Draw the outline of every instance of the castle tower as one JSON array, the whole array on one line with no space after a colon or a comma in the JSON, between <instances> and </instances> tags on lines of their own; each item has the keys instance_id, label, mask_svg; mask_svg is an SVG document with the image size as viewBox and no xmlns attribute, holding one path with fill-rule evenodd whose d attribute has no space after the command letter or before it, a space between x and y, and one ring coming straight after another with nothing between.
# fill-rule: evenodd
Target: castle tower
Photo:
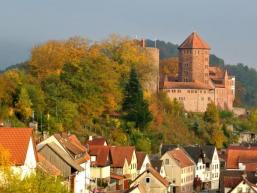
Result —
<instances>
[{"instance_id":1,"label":"castle tower","mask_svg":"<svg viewBox=\"0 0 257 193\"><path fill-rule=\"evenodd\" d=\"M193 82L197 81L201 82L205 84L209 84L209 55L210 49L207 43L203 40L201 38L196 32L193 32L179 47L179 73L178 71L179 76L178 77L180 82Z\"/></svg>"}]
</instances>

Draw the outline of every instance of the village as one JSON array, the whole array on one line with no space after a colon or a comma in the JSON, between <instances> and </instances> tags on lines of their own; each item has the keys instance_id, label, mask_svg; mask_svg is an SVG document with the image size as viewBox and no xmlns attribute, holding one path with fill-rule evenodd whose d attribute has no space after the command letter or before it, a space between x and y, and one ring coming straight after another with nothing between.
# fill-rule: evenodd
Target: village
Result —
<instances>
[{"instance_id":1,"label":"village","mask_svg":"<svg viewBox=\"0 0 257 193\"><path fill-rule=\"evenodd\" d=\"M257 180L256 173L257 162L256 158L257 152L256 142L257 136L251 133L245 133L241 135L240 140L241 143L232 145L225 149L217 150L214 145L192 145L164 144L160 146L160 152L156 154L148 154L144 152L139 152L132 146L114 146L101 136L89 136L88 140L82 143L78 139L75 135L63 132L48 136L46 135L39 140L32 128L8 128L0 127L0 143L11 152L11 156L12 170L19 174L21 178L24 178L37 170L56 177L61 177L63 183L70 192L78 193L93 192L105 192L110 193L127 192L146 193L144 192L156 193L160 192L165 193L219 192L224 193L257 192L256 184Z\"/></svg>"}]
</instances>

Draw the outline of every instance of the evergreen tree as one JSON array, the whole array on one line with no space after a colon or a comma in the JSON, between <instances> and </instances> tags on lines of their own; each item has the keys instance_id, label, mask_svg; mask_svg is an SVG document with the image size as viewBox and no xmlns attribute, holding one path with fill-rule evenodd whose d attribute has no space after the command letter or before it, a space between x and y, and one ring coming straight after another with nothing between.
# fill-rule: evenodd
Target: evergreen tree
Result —
<instances>
[{"instance_id":1,"label":"evergreen tree","mask_svg":"<svg viewBox=\"0 0 257 193\"><path fill-rule=\"evenodd\" d=\"M149 122L152 121L152 115L149 110L147 101L144 100L143 92L141 84L140 84L136 70L133 66L130 73L130 75L129 80L125 87L125 97L123 103L122 109L124 113L124 119L128 122L134 122L136 127L142 129L146 128Z\"/></svg>"}]
</instances>

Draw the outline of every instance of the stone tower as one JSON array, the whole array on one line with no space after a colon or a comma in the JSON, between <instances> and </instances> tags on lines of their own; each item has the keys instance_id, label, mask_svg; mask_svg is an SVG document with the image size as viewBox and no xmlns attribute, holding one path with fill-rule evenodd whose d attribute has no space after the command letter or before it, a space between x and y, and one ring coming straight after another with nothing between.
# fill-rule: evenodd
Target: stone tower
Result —
<instances>
[{"instance_id":1,"label":"stone tower","mask_svg":"<svg viewBox=\"0 0 257 193\"><path fill-rule=\"evenodd\" d=\"M200 37L196 32L193 32L179 47L179 68L178 77L180 82L200 82L205 84L209 84L209 55L210 49L207 43L203 40Z\"/></svg>"},{"instance_id":2,"label":"stone tower","mask_svg":"<svg viewBox=\"0 0 257 193\"><path fill-rule=\"evenodd\" d=\"M159 50L158 48L150 47L146 47L144 39L142 39L140 43L142 48L146 51L147 56L150 60L150 66L151 64L153 68L152 81L149 82L147 86L148 90L153 93L154 93L158 92L159 88L159 55Z\"/></svg>"}]
</instances>

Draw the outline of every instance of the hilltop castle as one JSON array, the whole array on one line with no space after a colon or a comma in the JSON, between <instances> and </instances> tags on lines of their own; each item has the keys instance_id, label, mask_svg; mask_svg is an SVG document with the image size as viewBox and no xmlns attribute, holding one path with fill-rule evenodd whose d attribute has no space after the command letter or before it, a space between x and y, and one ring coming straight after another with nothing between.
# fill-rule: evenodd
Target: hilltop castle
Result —
<instances>
[{"instance_id":1,"label":"hilltop castle","mask_svg":"<svg viewBox=\"0 0 257 193\"><path fill-rule=\"evenodd\" d=\"M233 110L233 103L235 96L235 77L229 76L227 72L217 67L210 67L209 64L210 47L208 45L197 33L193 32L179 47L179 53L178 76L172 78L172 80L167 79L160 80L159 85L160 85L159 89L167 92L171 100L176 99L182 103L186 111L197 112L202 112L206 111L207 105L212 101L219 107L222 109Z\"/></svg>"},{"instance_id":2,"label":"hilltop castle","mask_svg":"<svg viewBox=\"0 0 257 193\"><path fill-rule=\"evenodd\" d=\"M158 73L153 78L154 83L153 88L154 89L166 91L171 100L175 99L183 103L185 110L191 112L205 112L208 104L212 101L219 107L222 109L233 110L233 103L235 96L235 77L229 76L227 72L217 67L209 67L210 46L196 33L194 32L178 47L179 52L178 65L178 72L176 77L165 77L160 73L159 75L159 59L159 50L156 48L149 48L145 47L143 42L143 46L148 52L148 49L155 59L153 64L158 66Z\"/></svg>"}]
</instances>

